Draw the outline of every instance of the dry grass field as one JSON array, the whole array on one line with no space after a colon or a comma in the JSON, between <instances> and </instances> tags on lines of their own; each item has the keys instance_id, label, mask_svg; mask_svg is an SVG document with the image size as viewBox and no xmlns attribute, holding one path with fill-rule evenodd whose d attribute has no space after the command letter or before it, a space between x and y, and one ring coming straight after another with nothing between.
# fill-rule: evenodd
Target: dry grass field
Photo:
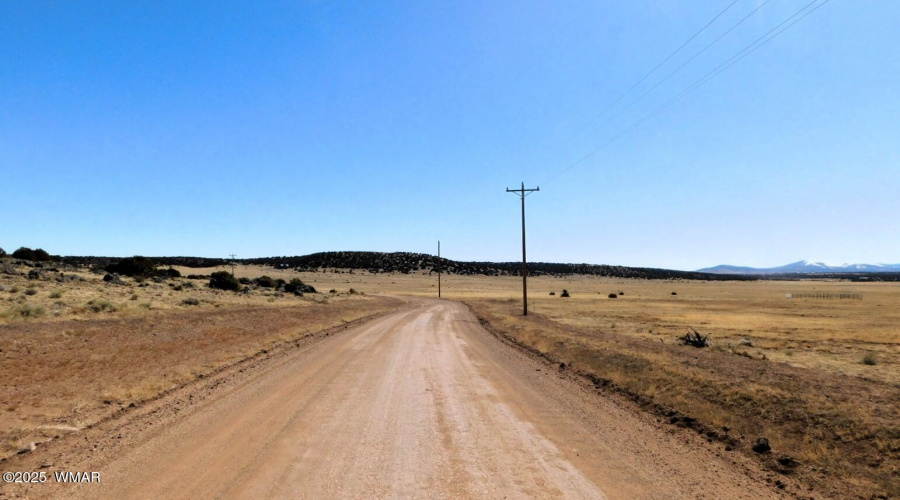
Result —
<instances>
[{"instance_id":1,"label":"dry grass field","mask_svg":"<svg viewBox=\"0 0 900 500\"><path fill-rule=\"evenodd\" d=\"M732 450L755 456L751 448L761 436L769 440L773 451L759 456L772 470L801 477L819 493L838 498L900 495L900 284L807 281L803 282L676 282L582 278L564 279L538 278L529 280L532 315L521 316L520 279L495 278L487 287L482 280L461 278L459 289L445 288L448 297L464 300L491 330L593 379L598 387L624 393L674 425L692 428ZM679 340L690 326L712 337L712 346L702 349L686 346ZM787 299L787 294L820 296L861 295L862 299ZM564 288L570 297L559 297Z\"/></svg>"},{"instance_id":2,"label":"dry grass field","mask_svg":"<svg viewBox=\"0 0 900 500\"><path fill-rule=\"evenodd\" d=\"M829 281L793 281L725 282L629 280L589 277L529 278L530 316L521 316L521 278L443 275L443 298L466 302L491 331L533 350L594 381L598 389L626 395L665 421L700 432L727 451L757 456L750 448L760 436L768 439L773 451L759 456L772 470L799 477L819 494L834 497L899 496L900 486L900 284ZM52 277L38 280L0 274L0 434L7 454L36 438L79 428L106 412L157 393L221 365L251 355L267 345L395 307L392 295L437 296L437 279L432 273L382 274L343 270L300 273L257 266L238 266L235 276L252 278L264 275L287 280L298 277L321 292L300 297L256 287L248 295L211 290L201 278L112 285L100 282L101 275L78 271L79 280L59 282ZM698 350L679 341L690 327L711 336L712 346ZM206 275L222 269L179 269L182 274ZM795 297L851 294L853 299Z\"/></svg>"},{"instance_id":3,"label":"dry grass field","mask_svg":"<svg viewBox=\"0 0 900 500\"><path fill-rule=\"evenodd\" d=\"M346 293L307 294L302 297L258 288L245 295L206 288L207 280L171 279L159 284L150 280L140 284L127 278L124 285L105 284L97 273L66 271L65 276L77 276L82 279L57 281L58 273L47 273L45 278L28 280L24 275L0 275L0 457L11 455L32 444L83 428L131 404L150 399L170 389L203 376L219 368L312 333L396 308L400 300Z\"/></svg>"},{"instance_id":4,"label":"dry grass field","mask_svg":"<svg viewBox=\"0 0 900 500\"><path fill-rule=\"evenodd\" d=\"M835 281L790 281L727 282L632 280L588 277L529 278L529 299L532 315L521 316L521 279L514 277L443 276L443 298L467 302L489 329L515 342L539 352L592 379L600 389L624 393L675 426L692 428L733 451L760 457L772 470L802 478L818 494L841 498L900 495L900 291L900 284ZM368 294L436 295L436 276L427 272L405 275L372 275L363 271L300 273L299 277L320 287L352 287ZM702 349L685 346L680 340L690 327L711 336L711 347ZM761 436L769 440L773 451L758 456L751 448ZM571 297L560 297L565 288Z\"/></svg>"}]
</instances>

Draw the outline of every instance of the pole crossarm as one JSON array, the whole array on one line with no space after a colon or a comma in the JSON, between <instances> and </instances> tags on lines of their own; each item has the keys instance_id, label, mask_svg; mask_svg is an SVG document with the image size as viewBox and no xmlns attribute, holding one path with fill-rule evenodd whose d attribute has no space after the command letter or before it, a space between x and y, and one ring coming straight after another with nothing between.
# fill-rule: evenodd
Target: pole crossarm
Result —
<instances>
[{"instance_id":1,"label":"pole crossarm","mask_svg":"<svg viewBox=\"0 0 900 500\"><path fill-rule=\"evenodd\" d=\"M515 193L520 196L526 196L534 192L540 191L540 187L525 189L523 184L523 187L519 189L511 189L507 188L505 192Z\"/></svg>"}]
</instances>

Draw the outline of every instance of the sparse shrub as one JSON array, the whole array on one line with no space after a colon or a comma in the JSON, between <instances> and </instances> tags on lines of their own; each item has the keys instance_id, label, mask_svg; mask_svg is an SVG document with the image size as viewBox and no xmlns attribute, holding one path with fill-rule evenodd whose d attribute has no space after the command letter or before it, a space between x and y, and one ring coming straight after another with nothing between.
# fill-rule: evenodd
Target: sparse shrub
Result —
<instances>
[{"instance_id":1,"label":"sparse shrub","mask_svg":"<svg viewBox=\"0 0 900 500\"><path fill-rule=\"evenodd\" d=\"M556 295L555 291L553 291L549 292L550 297L551 296L555 296Z\"/></svg>"},{"instance_id":2,"label":"sparse shrub","mask_svg":"<svg viewBox=\"0 0 900 500\"><path fill-rule=\"evenodd\" d=\"M13 285L9 290L9 293L13 294L17 293L22 290L17 286Z\"/></svg>"},{"instance_id":3,"label":"sparse shrub","mask_svg":"<svg viewBox=\"0 0 900 500\"><path fill-rule=\"evenodd\" d=\"M240 284L244 285L248 285L252 283L252 282L253 281L246 277L242 277L238 280Z\"/></svg>"},{"instance_id":4,"label":"sparse shrub","mask_svg":"<svg viewBox=\"0 0 900 500\"><path fill-rule=\"evenodd\" d=\"M293 278L285 287L285 291L292 293L299 294L303 294L303 288L305 285L301 280L297 278Z\"/></svg>"},{"instance_id":5,"label":"sparse shrub","mask_svg":"<svg viewBox=\"0 0 900 500\"><path fill-rule=\"evenodd\" d=\"M764 437L760 437L755 442L752 447L752 451L759 454L768 453L772 450L768 439Z\"/></svg>"},{"instance_id":6,"label":"sparse shrub","mask_svg":"<svg viewBox=\"0 0 900 500\"><path fill-rule=\"evenodd\" d=\"M619 291L618 294L619 296L623 296L626 294L622 291Z\"/></svg>"},{"instance_id":7,"label":"sparse shrub","mask_svg":"<svg viewBox=\"0 0 900 500\"><path fill-rule=\"evenodd\" d=\"M210 281L208 286L211 288L224 290L239 291L240 285L236 278L226 271L219 271L214 273L210 277Z\"/></svg>"},{"instance_id":8,"label":"sparse shrub","mask_svg":"<svg viewBox=\"0 0 900 500\"><path fill-rule=\"evenodd\" d=\"M294 278L288 283L284 287L287 292L296 294L301 295L304 293L316 293L316 289L312 286L304 283L298 278Z\"/></svg>"},{"instance_id":9,"label":"sparse shrub","mask_svg":"<svg viewBox=\"0 0 900 500\"><path fill-rule=\"evenodd\" d=\"M111 301L104 299L92 299L85 305L89 310L96 313L103 312L114 312L119 310L119 306Z\"/></svg>"},{"instance_id":10,"label":"sparse shrub","mask_svg":"<svg viewBox=\"0 0 900 500\"><path fill-rule=\"evenodd\" d=\"M173 286L173 290L176 291L181 291L185 288L180 284Z\"/></svg>"},{"instance_id":11,"label":"sparse shrub","mask_svg":"<svg viewBox=\"0 0 900 500\"><path fill-rule=\"evenodd\" d=\"M862 363L866 365L872 366L877 365L879 360L878 359L877 355L874 353L867 353L862 359Z\"/></svg>"},{"instance_id":12,"label":"sparse shrub","mask_svg":"<svg viewBox=\"0 0 900 500\"><path fill-rule=\"evenodd\" d=\"M187 278L190 279L210 279L211 277L212 276L208 275L188 274Z\"/></svg>"},{"instance_id":13,"label":"sparse shrub","mask_svg":"<svg viewBox=\"0 0 900 500\"><path fill-rule=\"evenodd\" d=\"M618 298L618 294L614 293L610 293L608 296L608 298L612 299L616 299Z\"/></svg>"},{"instance_id":14,"label":"sparse shrub","mask_svg":"<svg viewBox=\"0 0 900 500\"><path fill-rule=\"evenodd\" d=\"M156 266L152 260L148 258L140 256L131 257L123 259L116 263L108 265L105 269L107 272L132 277L138 276L145 277L153 276L157 274Z\"/></svg>"},{"instance_id":15,"label":"sparse shrub","mask_svg":"<svg viewBox=\"0 0 900 500\"><path fill-rule=\"evenodd\" d=\"M710 347L710 335L703 336L693 328L689 328L689 331L682 339L685 345L688 345L699 348Z\"/></svg>"},{"instance_id":16,"label":"sparse shrub","mask_svg":"<svg viewBox=\"0 0 900 500\"><path fill-rule=\"evenodd\" d=\"M354 288L350 288L349 290L349 294L353 295L358 293Z\"/></svg>"},{"instance_id":17,"label":"sparse shrub","mask_svg":"<svg viewBox=\"0 0 900 500\"><path fill-rule=\"evenodd\" d=\"M27 288L24 293L29 296L32 296L37 294L37 290L33 288Z\"/></svg>"},{"instance_id":18,"label":"sparse shrub","mask_svg":"<svg viewBox=\"0 0 900 500\"><path fill-rule=\"evenodd\" d=\"M52 260L51 256L47 252L40 248L32 250L32 249L25 247L21 247L11 254L14 258L18 259L42 262Z\"/></svg>"},{"instance_id":19,"label":"sparse shrub","mask_svg":"<svg viewBox=\"0 0 900 500\"><path fill-rule=\"evenodd\" d=\"M170 267L170 268L162 270L158 270L157 273L159 276L169 278L178 278L182 277L181 273L176 269Z\"/></svg>"},{"instance_id":20,"label":"sparse shrub","mask_svg":"<svg viewBox=\"0 0 900 500\"><path fill-rule=\"evenodd\" d=\"M130 300L132 301L136 301L139 298L137 294L133 294L130 296Z\"/></svg>"},{"instance_id":21,"label":"sparse shrub","mask_svg":"<svg viewBox=\"0 0 900 500\"><path fill-rule=\"evenodd\" d=\"M62 297L62 291L60 290L55 290L48 296L53 299L57 299Z\"/></svg>"},{"instance_id":22,"label":"sparse shrub","mask_svg":"<svg viewBox=\"0 0 900 500\"><path fill-rule=\"evenodd\" d=\"M330 288L329 293L334 294L338 293L336 289L331 289Z\"/></svg>"},{"instance_id":23,"label":"sparse shrub","mask_svg":"<svg viewBox=\"0 0 900 500\"><path fill-rule=\"evenodd\" d=\"M45 314L45 309L41 306L37 306L29 304L25 304L16 308L15 310L18 315L24 318L29 318L40 317Z\"/></svg>"},{"instance_id":24,"label":"sparse shrub","mask_svg":"<svg viewBox=\"0 0 900 500\"><path fill-rule=\"evenodd\" d=\"M276 288L277 284L276 280L268 276L264 276L257 277L254 281L255 284L261 287L268 288Z\"/></svg>"},{"instance_id":25,"label":"sparse shrub","mask_svg":"<svg viewBox=\"0 0 900 500\"><path fill-rule=\"evenodd\" d=\"M200 302L198 299L194 298L190 297L192 298L186 298L182 300L182 305L188 305L195 306L200 304Z\"/></svg>"},{"instance_id":26,"label":"sparse shrub","mask_svg":"<svg viewBox=\"0 0 900 500\"><path fill-rule=\"evenodd\" d=\"M103 282L120 285L124 285L124 283L120 277L117 273L108 273L102 278Z\"/></svg>"}]
</instances>

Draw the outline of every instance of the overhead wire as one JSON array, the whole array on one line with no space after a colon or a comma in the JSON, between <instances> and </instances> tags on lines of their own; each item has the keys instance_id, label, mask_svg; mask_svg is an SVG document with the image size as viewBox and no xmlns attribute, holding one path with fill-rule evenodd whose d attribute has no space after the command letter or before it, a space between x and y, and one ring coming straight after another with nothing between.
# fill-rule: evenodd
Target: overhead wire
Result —
<instances>
[{"instance_id":1,"label":"overhead wire","mask_svg":"<svg viewBox=\"0 0 900 500\"><path fill-rule=\"evenodd\" d=\"M662 79L626 105L610 118L610 121L620 116L634 105L638 103L685 67L742 24L772 0L765 0L749 13L716 38Z\"/></svg>"},{"instance_id":2,"label":"overhead wire","mask_svg":"<svg viewBox=\"0 0 900 500\"><path fill-rule=\"evenodd\" d=\"M645 74L635 83L621 94L613 101L596 115L589 120L586 124L575 133L570 136L565 142L567 142L579 135L591 126L595 122L624 98L628 94L642 83L698 36L736 4L740 0L734 0L728 5L672 52Z\"/></svg>"},{"instance_id":3,"label":"overhead wire","mask_svg":"<svg viewBox=\"0 0 900 500\"><path fill-rule=\"evenodd\" d=\"M813 0L725 61L660 106L644 116L610 139L573 162L541 184L545 185L593 156L663 111L699 88L744 58L757 50L830 1ZM816 6L810 9L815 3L822 1Z\"/></svg>"}]
</instances>

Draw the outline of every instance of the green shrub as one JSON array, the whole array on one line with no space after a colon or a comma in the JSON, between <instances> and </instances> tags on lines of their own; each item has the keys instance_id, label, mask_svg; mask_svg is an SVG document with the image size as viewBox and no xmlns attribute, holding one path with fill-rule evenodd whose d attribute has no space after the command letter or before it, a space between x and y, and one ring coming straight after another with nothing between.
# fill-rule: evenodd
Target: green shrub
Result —
<instances>
[{"instance_id":1,"label":"green shrub","mask_svg":"<svg viewBox=\"0 0 900 500\"><path fill-rule=\"evenodd\" d=\"M57 299L62 297L62 291L60 290L55 290L48 296L53 299Z\"/></svg>"},{"instance_id":2,"label":"green shrub","mask_svg":"<svg viewBox=\"0 0 900 500\"><path fill-rule=\"evenodd\" d=\"M200 304L199 300L195 298L187 298L182 300L182 305L190 305L195 306Z\"/></svg>"},{"instance_id":3,"label":"green shrub","mask_svg":"<svg viewBox=\"0 0 900 500\"><path fill-rule=\"evenodd\" d=\"M285 291L291 293L300 295L304 293L316 293L315 288L310 285L305 284L302 280L295 278L285 285Z\"/></svg>"},{"instance_id":4,"label":"green shrub","mask_svg":"<svg viewBox=\"0 0 900 500\"><path fill-rule=\"evenodd\" d=\"M208 286L211 288L224 290L239 291L240 285L237 279L229 273L225 271L220 271L213 273L210 277L210 281Z\"/></svg>"},{"instance_id":5,"label":"green shrub","mask_svg":"<svg viewBox=\"0 0 900 500\"><path fill-rule=\"evenodd\" d=\"M39 248L33 250L26 247L21 247L11 254L14 258L18 259L43 262L52 260L51 256L45 251Z\"/></svg>"},{"instance_id":6,"label":"green shrub","mask_svg":"<svg viewBox=\"0 0 900 500\"><path fill-rule=\"evenodd\" d=\"M146 277L153 276L157 274L156 266L152 260L148 258L140 256L136 256L123 259L116 263L106 266L105 270L110 273L114 273L125 276L134 277Z\"/></svg>"},{"instance_id":7,"label":"green shrub","mask_svg":"<svg viewBox=\"0 0 900 500\"><path fill-rule=\"evenodd\" d=\"M1 247L0 248L0 258L8 256L5 250Z\"/></svg>"},{"instance_id":8,"label":"green shrub","mask_svg":"<svg viewBox=\"0 0 900 500\"><path fill-rule=\"evenodd\" d=\"M37 294L37 290L33 288L27 288L24 293L29 296L32 296Z\"/></svg>"},{"instance_id":9,"label":"green shrub","mask_svg":"<svg viewBox=\"0 0 900 500\"><path fill-rule=\"evenodd\" d=\"M261 287L268 288L273 288L277 286L276 280L268 276L264 276L257 277L254 281L255 284Z\"/></svg>"},{"instance_id":10,"label":"green shrub","mask_svg":"<svg viewBox=\"0 0 900 500\"><path fill-rule=\"evenodd\" d=\"M178 278L182 277L181 273L176 269L172 268L157 271L157 275L162 277L173 278Z\"/></svg>"}]
</instances>

